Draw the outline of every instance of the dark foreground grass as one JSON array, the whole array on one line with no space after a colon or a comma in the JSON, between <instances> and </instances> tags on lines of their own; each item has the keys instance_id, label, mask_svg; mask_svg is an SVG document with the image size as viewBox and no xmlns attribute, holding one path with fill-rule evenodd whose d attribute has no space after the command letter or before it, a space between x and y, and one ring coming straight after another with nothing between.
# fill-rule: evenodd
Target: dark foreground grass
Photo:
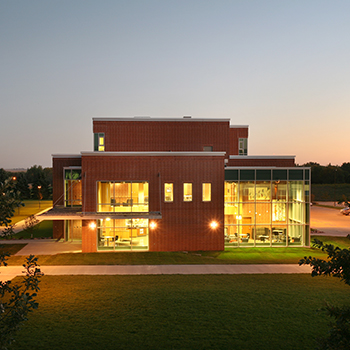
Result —
<instances>
[{"instance_id":1,"label":"dark foreground grass","mask_svg":"<svg viewBox=\"0 0 350 350\"><path fill-rule=\"evenodd\" d=\"M40 265L157 265L180 264L297 264L302 257L307 256L312 256L324 259L327 255L318 249L310 248L258 248L233 248L218 252L123 252L75 253L71 253L52 255L38 255ZM331 237L315 236L324 242L336 245L342 248L348 248L350 241L347 237ZM23 261L23 256L11 256L8 261L9 265L22 265ZM6 249L12 245L6 244L3 249Z\"/></svg>"},{"instance_id":2,"label":"dark foreground grass","mask_svg":"<svg viewBox=\"0 0 350 350\"><path fill-rule=\"evenodd\" d=\"M350 288L334 278L312 278L308 275L161 275L153 276L44 276L40 285L41 289L38 295L39 309L33 312L18 335L14 350L25 349L95 349L210 349L309 350L315 348L315 340L326 333L328 318L321 312L317 312L326 301L341 305L349 299Z\"/></svg>"},{"instance_id":3,"label":"dark foreground grass","mask_svg":"<svg viewBox=\"0 0 350 350\"><path fill-rule=\"evenodd\" d=\"M26 244L10 244L2 245L0 241L0 254L3 253L8 253L12 255L15 254L23 248ZM23 256L22 259L23 261Z\"/></svg>"}]
</instances>

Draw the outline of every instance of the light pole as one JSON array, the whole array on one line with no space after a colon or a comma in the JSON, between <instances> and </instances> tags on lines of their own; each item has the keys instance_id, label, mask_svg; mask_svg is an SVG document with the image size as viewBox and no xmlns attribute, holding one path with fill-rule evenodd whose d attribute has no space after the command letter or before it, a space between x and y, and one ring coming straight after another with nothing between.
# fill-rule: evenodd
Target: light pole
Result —
<instances>
[{"instance_id":1,"label":"light pole","mask_svg":"<svg viewBox=\"0 0 350 350\"><path fill-rule=\"evenodd\" d=\"M13 183L14 182L17 180L16 176L13 176L12 179ZM16 215L20 215L20 206L16 207L18 208L18 214Z\"/></svg>"},{"instance_id":2,"label":"light pole","mask_svg":"<svg viewBox=\"0 0 350 350\"><path fill-rule=\"evenodd\" d=\"M336 178L337 168L335 168L334 177L334 206L336 206Z\"/></svg>"},{"instance_id":3,"label":"light pole","mask_svg":"<svg viewBox=\"0 0 350 350\"><path fill-rule=\"evenodd\" d=\"M39 210L40 208L40 202L42 198L42 195L40 189L41 191L41 186L39 186L41 185L37 186L38 190L39 206Z\"/></svg>"}]
</instances>

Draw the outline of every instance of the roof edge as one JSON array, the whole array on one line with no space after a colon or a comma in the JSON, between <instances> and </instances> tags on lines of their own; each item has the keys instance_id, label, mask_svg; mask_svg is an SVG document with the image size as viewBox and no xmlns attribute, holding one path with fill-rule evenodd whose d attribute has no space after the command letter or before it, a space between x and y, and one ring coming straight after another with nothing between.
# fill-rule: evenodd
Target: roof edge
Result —
<instances>
[{"instance_id":1,"label":"roof edge","mask_svg":"<svg viewBox=\"0 0 350 350\"><path fill-rule=\"evenodd\" d=\"M154 151L149 152L145 151L145 152L140 151L126 152L128 151L122 152L100 152L94 151L96 152L81 152L82 157L83 156L199 156L224 156L227 154L224 152L205 152L201 151L195 152L197 151L189 152L167 151Z\"/></svg>"},{"instance_id":2,"label":"roof edge","mask_svg":"<svg viewBox=\"0 0 350 350\"><path fill-rule=\"evenodd\" d=\"M245 159L249 160L254 159L295 159L296 156L292 155L286 156L251 156L235 155L231 155L230 154L229 159Z\"/></svg>"},{"instance_id":3,"label":"roof edge","mask_svg":"<svg viewBox=\"0 0 350 350\"><path fill-rule=\"evenodd\" d=\"M164 122L168 121L173 122L230 122L229 118L222 119L216 118L218 119L212 118L203 118L181 117L168 117L170 118L162 117L93 117L92 120L95 121L157 121Z\"/></svg>"},{"instance_id":4,"label":"roof edge","mask_svg":"<svg viewBox=\"0 0 350 350\"><path fill-rule=\"evenodd\" d=\"M52 158L81 158L81 154L52 154L52 156L51 154Z\"/></svg>"}]
</instances>

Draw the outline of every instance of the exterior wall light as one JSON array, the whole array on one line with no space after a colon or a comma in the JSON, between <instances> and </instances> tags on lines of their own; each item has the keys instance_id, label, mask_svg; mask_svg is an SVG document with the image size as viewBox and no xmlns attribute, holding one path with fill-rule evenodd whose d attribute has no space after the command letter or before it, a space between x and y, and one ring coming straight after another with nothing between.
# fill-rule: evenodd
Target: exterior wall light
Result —
<instances>
[{"instance_id":1,"label":"exterior wall light","mask_svg":"<svg viewBox=\"0 0 350 350\"><path fill-rule=\"evenodd\" d=\"M89 227L92 231L93 230L96 228L96 223L95 222L91 222L89 225Z\"/></svg>"},{"instance_id":2,"label":"exterior wall light","mask_svg":"<svg viewBox=\"0 0 350 350\"><path fill-rule=\"evenodd\" d=\"M213 220L210 224L210 226L212 229L216 229L218 226L219 225L218 222L214 221Z\"/></svg>"},{"instance_id":3,"label":"exterior wall light","mask_svg":"<svg viewBox=\"0 0 350 350\"><path fill-rule=\"evenodd\" d=\"M151 221L149 225L150 229L155 229L157 227L157 223L153 221L152 222Z\"/></svg>"}]
</instances>

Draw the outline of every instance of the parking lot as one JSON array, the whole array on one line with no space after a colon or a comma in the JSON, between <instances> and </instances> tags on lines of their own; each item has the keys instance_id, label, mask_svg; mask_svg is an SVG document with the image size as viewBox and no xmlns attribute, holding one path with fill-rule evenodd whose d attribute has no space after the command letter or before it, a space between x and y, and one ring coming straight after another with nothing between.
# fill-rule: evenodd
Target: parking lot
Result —
<instances>
[{"instance_id":1,"label":"parking lot","mask_svg":"<svg viewBox=\"0 0 350 350\"><path fill-rule=\"evenodd\" d=\"M347 236L350 232L350 216L341 215L340 210L341 208L334 209L321 207L317 206L311 206L311 228L316 229L319 231L322 231L322 233L317 233L318 235L341 236Z\"/></svg>"}]
</instances>

